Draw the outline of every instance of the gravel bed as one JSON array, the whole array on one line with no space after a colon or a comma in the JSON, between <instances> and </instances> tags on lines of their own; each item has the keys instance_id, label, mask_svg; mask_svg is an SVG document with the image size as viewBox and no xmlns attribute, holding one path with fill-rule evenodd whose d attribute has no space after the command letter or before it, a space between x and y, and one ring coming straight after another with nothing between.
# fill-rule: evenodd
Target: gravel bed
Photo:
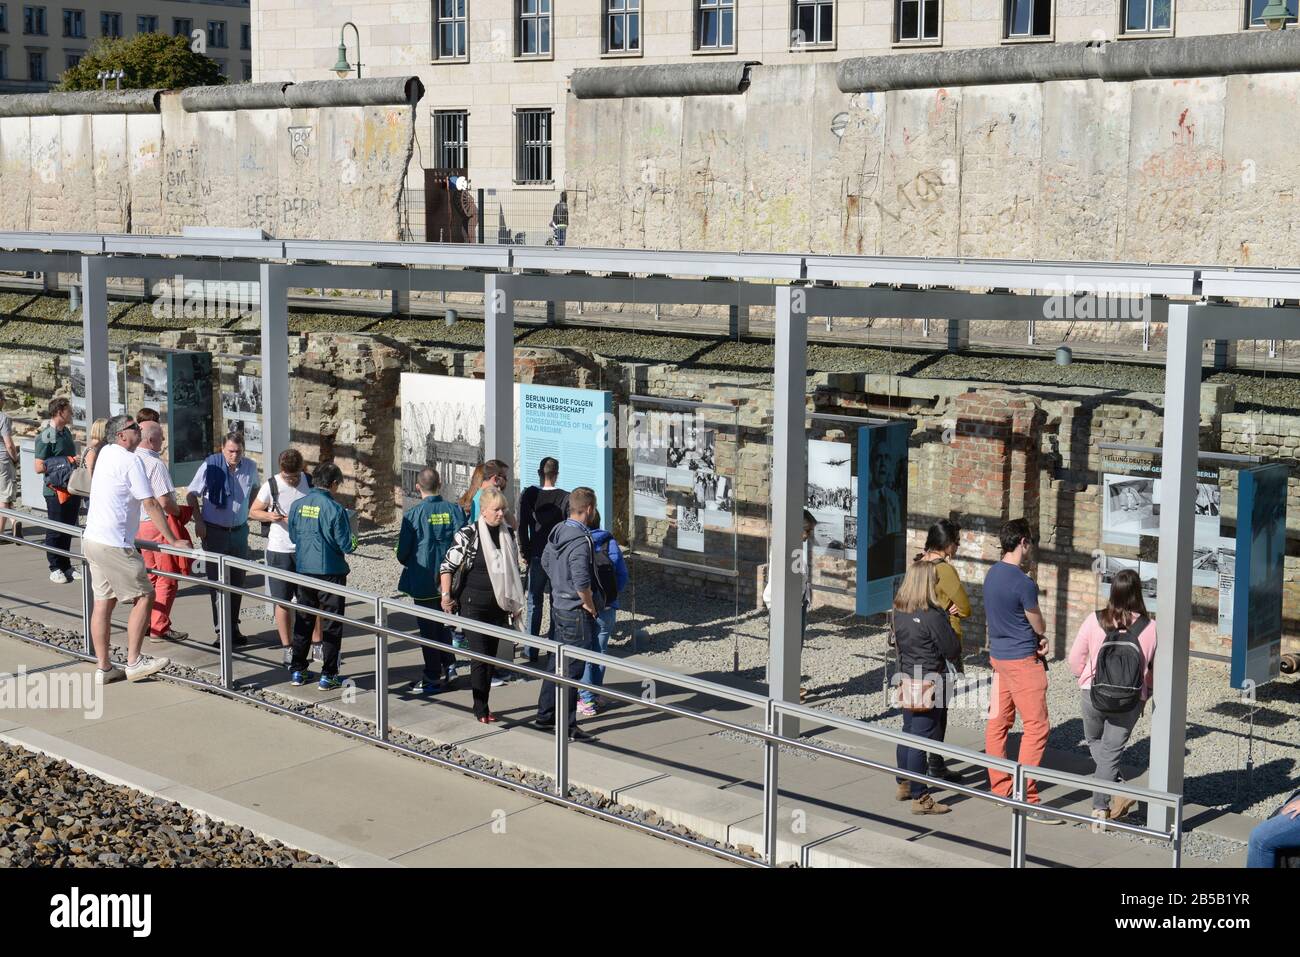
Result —
<instances>
[{"instance_id":1,"label":"gravel bed","mask_svg":"<svg viewBox=\"0 0 1300 957\"><path fill-rule=\"evenodd\" d=\"M1046 345L1044 357L938 353L906 349L906 340L896 332L882 331L865 346L813 344L809 347L809 371L892 374L929 379L949 379L1049 386L1082 386L1112 390L1163 393L1164 368L1137 363L1080 359L1067 366L1057 366ZM772 342L754 338L739 342L651 331L648 319L645 330L518 327L515 340L520 347L581 347L615 360L654 363L677 363L700 369L714 369L760 386L770 380L773 358ZM482 349L482 321L465 317L449 328L441 319L294 309L289 312L290 332L363 332L392 339L395 344L418 340L421 347ZM0 346L50 348L52 344L81 340L80 315L69 314L67 297L0 292L0 317L5 321ZM1262 409L1290 413L1300 406L1300 375L1274 372L1207 374L1205 381L1234 383L1239 410ZM112 301L109 307L109 339L113 345L135 344L164 330L190 328L190 323L153 317L150 304ZM256 322L249 317L209 324L226 330L256 332Z\"/></svg>"},{"instance_id":2,"label":"gravel bed","mask_svg":"<svg viewBox=\"0 0 1300 957\"><path fill-rule=\"evenodd\" d=\"M178 804L110 783L60 760L0 743L0 867L307 867L334 866L317 855L258 838L254 833L185 808Z\"/></svg>"}]
</instances>

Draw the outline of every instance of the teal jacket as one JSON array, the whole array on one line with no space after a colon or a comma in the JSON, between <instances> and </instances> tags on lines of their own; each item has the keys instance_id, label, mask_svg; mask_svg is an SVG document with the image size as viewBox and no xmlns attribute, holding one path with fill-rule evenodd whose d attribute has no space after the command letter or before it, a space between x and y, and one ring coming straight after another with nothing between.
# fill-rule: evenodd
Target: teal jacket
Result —
<instances>
[{"instance_id":1,"label":"teal jacket","mask_svg":"<svg viewBox=\"0 0 1300 957\"><path fill-rule=\"evenodd\" d=\"M436 494L425 498L406 512L402 520L396 552L398 560L404 567L397 589L417 601L440 597L439 568L457 530L468 523L463 510L458 504L446 501Z\"/></svg>"},{"instance_id":2,"label":"teal jacket","mask_svg":"<svg viewBox=\"0 0 1300 957\"><path fill-rule=\"evenodd\" d=\"M289 537L296 547L295 568L298 573L311 575L347 575L350 569L343 556L355 551L356 546L346 509L334 500L330 493L321 488L315 488L293 503L289 512L287 526Z\"/></svg>"}]
</instances>

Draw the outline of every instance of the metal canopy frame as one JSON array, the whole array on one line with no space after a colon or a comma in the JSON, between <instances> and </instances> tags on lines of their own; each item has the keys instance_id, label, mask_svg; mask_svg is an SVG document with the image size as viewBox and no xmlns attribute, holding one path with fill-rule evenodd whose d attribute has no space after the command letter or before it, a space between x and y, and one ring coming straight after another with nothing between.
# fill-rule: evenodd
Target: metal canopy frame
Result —
<instances>
[{"instance_id":1,"label":"metal canopy frame","mask_svg":"<svg viewBox=\"0 0 1300 957\"><path fill-rule=\"evenodd\" d=\"M514 307L517 300L730 305L738 332L749 306L773 307L775 318L773 485L784 492L772 502L772 590L769 695L785 702L797 702L800 662L798 635L802 586L800 523L806 487L805 446L808 316L947 319L950 345L961 346L968 321L994 319L1034 323L1057 296L1096 295L1144 302L1147 315L1167 321L1164 475L1176 477L1163 492L1158 563L1162 653L1156 659L1156 695L1161 704L1154 716L1150 788L1182 793L1190 629L1193 514L1182 506L1194 499L1203 343L1300 338L1300 309L1222 304L1202 298L1300 300L1300 271L1169 265L904 257L799 255L445 244L0 232L0 268L82 273L88 416L92 420L108 413L107 278L121 276L258 281L260 288L265 438L271 452L289 445L288 290L301 285L484 293L487 456L510 461L513 455L513 389ZM1150 826L1162 827L1169 810L1151 806ZM1078 317L1075 321L1116 321L1112 316Z\"/></svg>"}]
</instances>

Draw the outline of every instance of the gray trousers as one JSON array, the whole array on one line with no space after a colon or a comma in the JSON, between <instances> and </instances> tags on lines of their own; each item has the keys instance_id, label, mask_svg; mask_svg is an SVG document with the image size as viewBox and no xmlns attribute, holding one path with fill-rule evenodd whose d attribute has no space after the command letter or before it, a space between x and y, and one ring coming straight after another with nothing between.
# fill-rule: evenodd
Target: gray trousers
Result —
<instances>
[{"instance_id":1,"label":"gray trousers","mask_svg":"<svg viewBox=\"0 0 1300 957\"><path fill-rule=\"evenodd\" d=\"M1089 689L1081 692L1081 709L1085 738L1096 766L1095 777L1101 781L1112 782L1121 780L1118 771L1121 756L1135 725L1145 706L1145 700L1128 712L1117 714L1108 714L1097 711L1092 704ZM1093 809L1105 809L1110 807L1111 795L1101 792L1093 792Z\"/></svg>"}]
</instances>

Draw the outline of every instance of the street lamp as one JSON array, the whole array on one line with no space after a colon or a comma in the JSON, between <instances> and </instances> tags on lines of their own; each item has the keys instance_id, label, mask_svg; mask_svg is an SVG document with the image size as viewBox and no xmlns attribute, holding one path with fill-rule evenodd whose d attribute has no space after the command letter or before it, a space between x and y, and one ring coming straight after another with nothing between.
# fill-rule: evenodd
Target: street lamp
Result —
<instances>
[{"instance_id":1,"label":"street lamp","mask_svg":"<svg viewBox=\"0 0 1300 957\"><path fill-rule=\"evenodd\" d=\"M1270 0L1260 14L1260 18L1271 32L1284 28L1287 20L1292 18L1287 8L1286 0Z\"/></svg>"},{"instance_id":2,"label":"street lamp","mask_svg":"<svg viewBox=\"0 0 1300 957\"><path fill-rule=\"evenodd\" d=\"M354 32L358 53L358 61L356 65L356 74L358 79L362 77L361 71L359 31L354 23L348 21L340 28L340 43L338 49L338 59L333 69L340 78L347 78L352 69L348 61L346 45L344 37L346 28L351 26Z\"/></svg>"}]
</instances>

